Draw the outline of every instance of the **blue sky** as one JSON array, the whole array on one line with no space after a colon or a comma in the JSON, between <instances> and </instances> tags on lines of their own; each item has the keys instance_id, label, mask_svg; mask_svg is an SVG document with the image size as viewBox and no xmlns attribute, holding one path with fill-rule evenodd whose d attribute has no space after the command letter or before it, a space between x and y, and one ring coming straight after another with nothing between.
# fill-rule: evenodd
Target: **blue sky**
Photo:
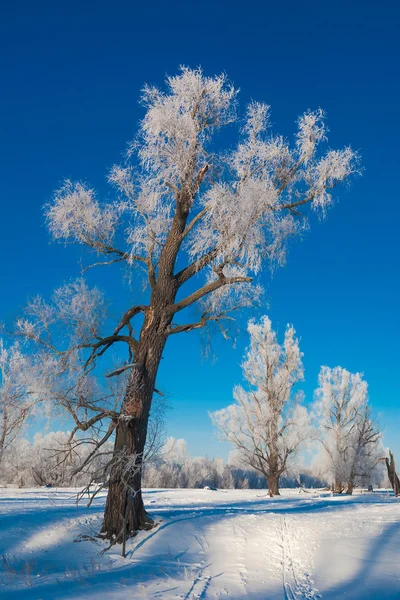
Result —
<instances>
[{"instance_id":1,"label":"blue sky","mask_svg":"<svg viewBox=\"0 0 400 600\"><path fill-rule=\"evenodd\" d=\"M143 113L138 101L143 82L161 85L166 73L174 74L180 64L202 67L210 75L224 71L241 91L241 103L254 99L270 103L275 130L289 136L294 130L297 116L306 109L321 107L327 111L332 148L350 144L361 153L365 173L347 189L340 188L337 203L324 222L314 218L310 232L291 246L288 264L271 278L266 274L266 311L281 334L287 322L293 323L301 339L307 377L303 387L310 402L321 364L344 366L353 371L363 371L370 386L370 399L386 432L385 443L399 453L398 430L400 419L399 366L399 172L399 41L400 10L396 2L268 2L259 0L247 2L120 2L19 2L3 6L0 27L1 65L0 125L1 219L0 319L12 319L31 294L49 295L52 289L78 273L77 251L50 243L42 219L42 206L64 178L83 179L107 195L105 176L110 166L119 160ZM214 343L219 359L215 364L201 359L198 334L173 336L167 348L158 386L171 392L171 408L168 425L171 435L186 438L192 454L227 455L228 449L217 441L206 412L229 404L233 385L241 381L240 363L247 337L243 333L235 349L218 339ZM96 273L101 287L103 274Z\"/></svg>"}]
</instances>

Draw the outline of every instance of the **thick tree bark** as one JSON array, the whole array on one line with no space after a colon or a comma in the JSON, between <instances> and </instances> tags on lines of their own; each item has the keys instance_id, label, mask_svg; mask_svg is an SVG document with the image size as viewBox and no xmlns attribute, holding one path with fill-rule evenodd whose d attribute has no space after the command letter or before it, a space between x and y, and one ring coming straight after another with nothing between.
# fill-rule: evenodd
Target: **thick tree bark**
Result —
<instances>
[{"instance_id":1,"label":"thick tree bark","mask_svg":"<svg viewBox=\"0 0 400 600\"><path fill-rule=\"evenodd\" d=\"M141 490L141 449L144 445L142 439L145 429L139 419L120 420L117 428L114 452L114 463L111 470L107 500L102 531L107 538L122 541L123 537L135 534L137 530L152 527L152 522L145 512Z\"/></svg>"},{"instance_id":2,"label":"thick tree bark","mask_svg":"<svg viewBox=\"0 0 400 600\"><path fill-rule=\"evenodd\" d=\"M278 457L278 453L276 445L276 441L278 437L277 428L276 424L278 419L276 418L272 427L272 432L271 434L272 442L269 448L268 475L266 476L269 490L270 497L277 495L280 495L279 488L279 479L282 472L279 461Z\"/></svg>"},{"instance_id":3,"label":"thick tree bark","mask_svg":"<svg viewBox=\"0 0 400 600\"><path fill-rule=\"evenodd\" d=\"M141 487L143 453L145 447L149 415L155 386L156 377L167 337L166 330L171 319L161 310L150 309L144 323L135 359L136 366L130 373L127 389L116 431L116 437L102 532L106 538L122 541L125 536L133 535L140 529L152 528L153 522L144 509Z\"/></svg>"},{"instance_id":4,"label":"thick tree bark","mask_svg":"<svg viewBox=\"0 0 400 600\"><path fill-rule=\"evenodd\" d=\"M271 473L267 476L267 480L269 492L269 496L272 497L278 495L280 495L279 486L279 475L275 473Z\"/></svg>"}]
</instances>

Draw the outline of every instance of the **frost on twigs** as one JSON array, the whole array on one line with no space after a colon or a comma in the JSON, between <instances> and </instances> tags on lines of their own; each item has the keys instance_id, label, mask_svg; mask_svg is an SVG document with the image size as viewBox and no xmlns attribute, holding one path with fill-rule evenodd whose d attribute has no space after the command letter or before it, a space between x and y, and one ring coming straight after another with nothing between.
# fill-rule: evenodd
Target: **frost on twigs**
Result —
<instances>
[{"instance_id":1,"label":"frost on twigs","mask_svg":"<svg viewBox=\"0 0 400 600\"><path fill-rule=\"evenodd\" d=\"M162 180L166 180L177 186L181 183L183 174L190 170L202 167L208 158L206 144L215 130L236 120L236 100L237 92L224 75L213 77L205 77L201 69L192 70L183 67L179 75L167 78L167 93L150 86L144 86L142 99L147 111L142 123L138 141L131 148L131 152L137 151L143 167Z\"/></svg>"},{"instance_id":2,"label":"frost on twigs","mask_svg":"<svg viewBox=\"0 0 400 600\"><path fill-rule=\"evenodd\" d=\"M53 201L46 208L46 216L50 232L55 239L86 244L92 248L100 250L107 247L112 241L117 221L118 213L114 205L107 205L101 206L97 199L94 191L81 183L76 183L66 180L62 187L54 195Z\"/></svg>"},{"instance_id":3,"label":"frost on twigs","mask_svg":"<svg viewBox=\"0 0 400 600\"><path fill-rule=\"evenodd\" d=\"M25 309L25 316L16 321L16 334L27 340L34 341L51 346L54 335L62 326L64 343L68 340L77 343L92 342L100 333L100 328L105 318L104 298L100 290L96 287L90 288L82 277L65 284L55 290L50 303L45 302L43 298L38 296L29 301Z\"/></svg>"},{"instance_id":4,"label":"frost on twigs","mask_svg":"<svg viewBox=\"0 0 400 600\"><path fill-rule=\"evenodd\" d=\"M142 98L145 113L134 141L130 144L126 164L112 168L108 178L118 194L110 203L101 203L93 190L84 184L66 181L46 208L47 223L54 239L82 243L109 259L102 264L124 261L131 265L140 265L147 270L150 283L154 286L163 249L174 233L174 217L184 209L185 227L178 244L177 264L187 263L190 268L183 276L184 281L208 267L239 266L245 276L252 277L260 272L265 263L273 266L285 263L288 240L307 229L307 220L301 210L308 204L324 213L332 201L332 190L340 182L359 171L357 155L348 147L341 150L323 150L327 140L326 116L321 109L307 111L299 118L293 143L272 131L269 106L260 102L250 102L242 121L238 109L238 92L224 75L208 77L199 69L184 68L175 76L167 78L165 90L145 85ZM215 131L228 125L237 125L237 144L232 150L218 149L214 139Z\"/></svg>"}]
</instances>

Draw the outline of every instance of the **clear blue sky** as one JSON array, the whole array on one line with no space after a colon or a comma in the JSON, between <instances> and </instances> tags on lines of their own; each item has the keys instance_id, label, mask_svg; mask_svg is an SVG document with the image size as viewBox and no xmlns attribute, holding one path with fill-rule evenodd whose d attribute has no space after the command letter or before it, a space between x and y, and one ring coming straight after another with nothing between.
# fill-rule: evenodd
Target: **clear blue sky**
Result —
<instances>
[{"instance_id":1,"label":"clear blue sky","mask_svg":"<svg viewBox=\"0 0 400 600\"><path fill-rule=\"evenodd\" d=\"M305 391L310 402L320 364L341 365L353 371L363 371L369 383L371 401L386 432L385 441L400 454L399 325L399 63L400 8L397 2L269 2L262 0L243 2L125 2L30 2L24 1L3 4L0 26L1 68L0 121L1 220L0 319L11 319L31 294L49 294L53 288L78 273L77 252L50 243L42 218L42 206L64 178L83 179L107 194L105 175L110 166L118 161L127 141L132 138L143 112L137 102L143 82L161 84L166 73L174 74L180 64L203 67L208 75L225 71L241 92L242 103L251 98L270 103L276 130L290 136L297 116L304 110L321 106L327 111L331 146L338 147L349 143L361 153L366 173L346 190L341 187L337 204L324 222L314 221L310 233L292 245L287 267L278 271L272 280L265 276L269 306L265 308L281 334L287 322L293 323L301 339L306 371ZM239 365L247 338L243 334L234 350L226 342L215 342L220 358L216 364L201 361L197 333L171 338L162 366L158 385L172 393L169 427L171 435L186 438L192 454L227 455L227 449L216 440L207 413L230 403L232 386L242 380ZM100 287L104 275L96 273Z\"/></svg>"}]
</instances>

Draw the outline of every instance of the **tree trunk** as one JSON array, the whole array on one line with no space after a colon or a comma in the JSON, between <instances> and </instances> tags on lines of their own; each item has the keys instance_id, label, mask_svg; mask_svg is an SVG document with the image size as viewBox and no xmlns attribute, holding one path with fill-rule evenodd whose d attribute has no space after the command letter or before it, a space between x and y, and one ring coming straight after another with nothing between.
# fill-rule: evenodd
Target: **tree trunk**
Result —
<instances>
[{"instance_id":1,"label":"tree trunk","mask_svg":"<svg viewBox=\"0 0 400 600\"><path fill-rule=\"evenodd\" d=\"M121 420L117 427L113 458L113 463L110 476L107 500L102 531L107 538L122 541L124 536L134 535L138 530L151 528L153 523L146 513L143 502L141 488L141 469L142 463L141 456L143 452L144 444L142 439L145 434L145 426L136 418L129 420Z\"/></svg>"},{"instance_id":2,"label":"tree trunk","mask_svg":"<svg viewBox=\"0 0 400 600\"><path fill-rule=\"evenodd\" d=\"M354 483L356 478L356 468L355 463L354 463L350 471L349 478L347 483L346 494L351 495L353 494L354 487Z\"/></svg>"},{"instance_id":3,"label":"tree trunk","mask_svg":"<svg viewBox=\"0 0 400 600\"><path fill-rule=\"evenodd\" d=\"M387 457L385 460L387 468L388 476L394 492L395 496L400 495L400 481L398 477L396 472L394 458L392 453L389 449L389 453L390 461Z\"/></svg>"},{"instance_id":4,"label":"tree trunk","mask_svg":"<svg viewBox=\"0 0 400 600\"><path fill-rule=\"evenodd\" d=\"M339 480L335 480L334 487L334 492L340 494L343 492L343 485L341 481Z\"/></svg>"},{"instance_id":5,"label":"tree trunk","mask_svg":"<svg viewBox=\"0 0 400 600\"><path fill-rule=\"evenodd\" d=\"M153 521L147 514L144 507L141 488L143 454L145 446L150 409L155 386L156 377L167 337L165 333L169 319L163 319L163 312L159 311L160 318L156 318L151 308L143 326L135 359L135 367L131 371L125 396L117 426L112 465L110 474L109 485L102 532L106 538L122 542L125 538L135 534L140 529L150 529L153 525Z\"/></svg>"},{"instance_id":6,"label":"tree trunk","mask_svg":"<svg viewBox=\"0 0 400 600\"><path fill-rule=\"evenodd\" d=\"M276 495L280 495L279 488L279 477L283 471L280 467L278 448L278 431L279 413L275 410L272 418L270 436L271 440L269 444L268 474L267 480L269 491L269 496L272 497Z\"/></svg>"},{"instance_id":7,"label":"tree trunk","mask_svg":"<svg viewBox=\"0 0 400 600\"><path fill-rule=\"evenodd\" d=\"M275 473L271 473L267 476L267 480L269 492L269 496L272 497L278 495L280 495L279 488L279 475Z\"/></svg>"},{"instance_id":8,"label":"tree trunk","mask_svg":"<svg viewBox=\"0 0 400 600\"><path fill-rule=\"evenodd\" d=\"M189 212L192 195L190 186L179 194L176 210L168 237L159 259L157 281L153 274L151 299L144 320L135 354L135 366L130 373L128 385L117 426L114 452L102 533L108 538L123 541L130 535L134 535L138 529L148 529L154 525L144 508L141 487L143 454L145 446L150 409L158 370L174 313L170 309L174 304L179 285L173 273ZM192 173L188 173L187 178L191 181Z\"/></svg>"}]
</instances>

